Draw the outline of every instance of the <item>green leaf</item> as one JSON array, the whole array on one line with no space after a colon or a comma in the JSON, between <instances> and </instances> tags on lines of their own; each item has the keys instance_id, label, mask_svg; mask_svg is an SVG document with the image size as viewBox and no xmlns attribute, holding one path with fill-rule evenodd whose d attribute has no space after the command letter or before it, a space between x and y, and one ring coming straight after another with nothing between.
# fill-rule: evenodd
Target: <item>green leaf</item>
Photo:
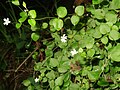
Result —
<instances>
[{"instance_id":1,"label":"green leaf","mask_svg":"<svg viewBox=\"0 0 120 90\"><path fill-rule=\"evenodd\" d=\"M56 90L61 90L59 86L57 86L53 89Z\"/></svg>"},{"instance_id":2,"label":"green leaf","mask_svg":"<svg viewBox=\"0 0 120 90\"><path fill-rule=\"evenodd\" d=\"M114 25L113 24L112 22L106 22L106 25L107 23L110 28Z\"/></svg>"},{"instance_id":3,"label":"green leaf","mask_svg":"<svg viewBox=\"0 0 120 90\"><path fill-rule=\"evenodd\" d=\"M95 18L100 19L104 19L105 13L106 12L102 9L96 9L91 12L95 17Z\"/></svg>"},{"instance_id":4,"label":"green leaf","mask_svg":"<svg viewBox=\"0 0 120 90\"><path fill-rule=\"evenodd\" d=\"M73 83L71 83L69 87L69 90L81 90L79 88L81 87L77 84Z\"/></svg>"},{"instance_id":5,"label":"green leaf","mask_svg":"<svg viewBox=\"0 0 120 90\"><path fill-rule=\"evenodd\" d=\"M27 18L28 17L23 17L18 20L20 23L23 23Z\"/></svg>"},{"instance_id":6,"label":"green leaf","mask_svg":"<svg viewBox=\"0 0 120 90\"><path fill-rule=\"evenodd\" d=\"M26 8L26 4L23 0L23 4L22 4L24 8Z\"/></svg>"},{"instance_id":7,"label":"green leaf","mask_svg":"<svg viewBox=\"0 0 120 90\"><path fill-rule=\"evenodd\" d=\"M102 23L100 26L100 30L101 34L105 34L109 32L110 32L110 26L109 28L108 24Z\"/></svg>"},{"instance_id":8,"label":"green leaf","mask_svg":"<svg viewBox=\"0 0 120 90\"><path fill-rule=\"evenodd\" d=\"M25 80L21 83L25 86L29 86L31 84L30 80L26 79L28 80Z\"/></svg>"},{"instance_id":9,"label":"green leaf","mask_svg":"<svg viewBox=\"0 0 120 90\"><path fill-rule=\"evenodd\" d=\"M70 69L70 65L69 61L64 62L60 63L60 66L58 68L58 72L63 73L67 72L68 69Z\"/></svg>"},{"instance_id":10,"label":"green leaf","mask_svg":"<svg viewBox=\"0 0 120 90\"><path fill-rule=\"evenodd\" d=\"M63 87L69 87L70 83L70 80L69 80L65 82L64 83ZM67 90L69 90L68 88ZM63 88L63 90L64 90L64 89Z\"/></svg>"},{"instance_id":11,"label":"green leaf","mask_svg":"<svg viewBox=\"0 0 120 90\"><path fill-rule=\"evenodd\" d=\"M13 4L19 6L20 5L19 0L16 0L12 1Z\"/></svg>"},{"instance_id":12,"label":"green leaf","mask_svg":"<svg viewBox=\"0 0 120 90\"><path fill-rule=\"evenodd\" d=\"M75 12L78 16L82 16L84 13L84 6L78 6L75 8Z\"/></svg>"},{"instance_id":13,"label":"green leaf","mask_svg":"<svg viewBox=\"0 0 120 90\"><path fill-rule=\"evenodd\" d=\"M27 17L27 12L21 12L20 15L22 17Z\"/></svg>"},{"instance_id":14,"label":"green leaf","mask_svg":"<svg viewBox=\"0 0 120 90\"><path fill-rule=\"evenodd\" d=\"M87 49L89 49L93 47L94 43L94 38L87 36L85 36L84 39L85 45Z\"/></svg>"},{"instance_id":15,"label":"green leaf","mask_svg":"<svg viewBox=\"0 0 120 90\"><path fill-rule=\"evenodd\" d=\"M16 28L19 29L21 27L22 23L16 23Z\"/></svg>"},{"instance_id":16,"label":"green leaf","mask_svg":"<svg viewBox=\"0 0 120 90\"><path fill-rule=\"evenodd\" d=\"M37 24L36 23L35 19L28 19L28 23L33 27Z\"/></svg>"},{"instance_id":17,"label":"green leaf","mask_svg":"<svg viewBox=\"0 0 120 90\"><path fill-rule=\"evenodd\" d=\"M54 71L51 71L47 73L46 76L48 78L51 80L55 79L55 76Z\"/></svg>"},{"instance_id":18,"label":"green leaf","mask_svg":"<svg viewBox=\"0 0 120 90\"><path fill-rule=\"evenodd\" d=\"M31 25L31 30L34 31L36 31L38 29L37 26L32 27Z\"/></svg>"},{"instance_id":19,"label":"green leaf","mask_svg":"<svg viewBox=\"0 0 120 90\"><path fill-rule=\"evenodd\" d=\"M80 19L79 16L75 15L74 14L71 18L71 22L74 26L77 25Z\"/></svg>"},{"instance_id":20,"label":"green leaf","mask_svg":"<svg viewBox=\"0 0 120 90\"><path fill-rule=\"evenodd\" d=\"M46 49L45 52L46 57L50 57L53 56L53 51L50 49Z\"/></svg>"},{"instance_id":21,"label":"green leaf","mask_svg":"<svg viewBox=\"0 0 120 90\"><path fill-rule=\"evenodd\" d=\"M116 23L117 19L117 14L113 11L108 11L105 16L105 20L108 22L112 22L113 24Z\"/></svg>"},{"instance_id":22,"label":"green leaf","mask_svg":"<svg viewBox=\"0 0 120 90\"><path fill-rule=\"evenodd\" d=\"M58 70L58 72L63 73L64 73L68 70L64 67L59 67Z\"/></svg>"},{"instance_id":23,"label":"green leaf","mask_svg":"<svg viewBox=\"0 0 120 90\"><path fill-rule=\"evenodd\" d=\"M96 25L95 19L90 18L87 22L87 26L91 28L93 27L94 29Z\"/></svg>"},{"instance_id":24,"label":"green leaf","mask_svg":"<svg viewBox=\"0 0 120 90\"><path fill-rule=\"evenodd\" d=\"M27 90L34 90L34 86L30 85L31 86L28 86Z\"/></svg>"},{"instance_id":25,"label":"green leaf","mask_svg":"<svg viewBox=\"0 0 120 90\"><path fill-rule=\"evenodd\" d=\"M50 88L54 88L54 80L50 80L52 81L49 81Z\"/></svg>"},{"instance_id":26,"label":"green leaf","mask_svg":"<svg viewBox=\"0 0 120 90\"><path fill-rule=\"evenodd\" d=\"M70 77L70 73L66 73L65 75L64 73L64 82L65 82L69 81Z\"/></svg>"},{"instance_id":27,"label":"green leaf","mask_svg":"<svg viewBox=\"0 0 120 90\"><path fill-rule=\"evenodd\" d=\"M106 36L101 38L101 42L104 44L107 44L108 42L108 38Z\"/></svg>"},{"instance_id":28,"label":"green leaf","mask_svg":"<svg viewBox=\"0 0 120 90\"><path fill-rule=\"evenodd\" d=\"M42 23L42 28L45 29L48 27L48 23L44 23L46 22Z\"/></svg>"},{"instance_id":29,"label":"green leaf","mask_svg":"<svg viewBox=\"0 0 120 90\"><path fill-rule=\"evenodd\" d=\"M67 15L67 11L66 7L60 7L57 9L57 13L58 17L63 18Z\"/></svg>"},{"instance_id":30,"label":"green leaf","mask_svg":"<svg viewBox=\"0 0 120 90\"><path fill-rule=\"evenodd\" d=\"M108 86L109 84L107 81L106 82L104 78L103 78L99 80L97 84L100 86L105 87L103 86Z\"/></svg>"},{"instance_id":31,"label":"green leaf","mask_svg":"<svg viewBox=\"0 0 120 90\"><path fill-rule=\"evenodd\" d=\"M120 0L112 0L112 2L110 2L110 7L108 8L115 9L120 9Z\"/></svg>"},{"instance_id":32,"label":"green leaf","mask_svg":"<svg viewBox=\"0 0 120 90\"><path fill-rule=\"evenodd\" d=\"M92 4L99 4L104 0L92 0Z\"/></svg>"},{"instance_id":33,"label":"green leaf","mask_svg":"<svg viewBox=\"0 0 120 90\"><path fill-rule=\"evenodd\" d=\"M56 18L52 19L49 21L50 26L51 25L53 25L53 23Z\"/></svg>"},{"instance_id":34,"label":"green leaf","mask_svg":"<svg viewBox=\"0 0 120 90\"><path fill-rule=\"evenodd\" d=\"M59 63L57 59L53 58L51 58L50 61L50 63L49 63L51 67L55 67L59 65Z\"/></svg>"},{"instance_id":35,"label":"green leaf","mask_svg":"<svg viewBox=\"0 0 120 90\"><path fill-rule=\"evenodd\" d=\"M118 40L120 37L120 33L119 32L115 30L111 30L109 34L109 39L112 40Z\"/></svg>"},{"instance_id":36,"label":"green leaf","mask_svg":"<svg viewBox=\"0 0 120 90\"><path fill-rule=\"evenodd\" d=\"M42 81L43 82L47 82L47 78L45 76Z\"/></svg>"},{"instance_id":37,"label":"green leaf","mask_svg":"<svg viewBox=\"0 0 120 90\"><path fill-rule=\"evenodd\" d=\"M95 53L95 50L94 49L90 49L87 51L87 55L90 57L93 57Z\"/></svg>"},{"instance_id":38,"label":"green leaf","mask_svg":"<svg viewBox=\"0 0 120 90\"><path fill-rule=\"evenodd\" d=\"M31 37L33 41L37 41L40 37L38 34L34 33L33 34L32 32Z\"/></svg>"},{"instance_id":39,"label":"green leaf","mask_svg":"<svg viewBox=\"0 0 120 90\"><path fill-rule=\"evenodd\" d=\"M30 10L28 13L28 15L32 18L36 18L36 11L34 10Z\"/></svg>"},{"instance_id":40,"label":"green leaf","mask_svg":"<svg viewBox=\"0 0 120 90\"><path fill-rule=\"evenodd\" d=\"M55 29L58 30L58 31L62 29L63 25L64 24L62 19L54 18L56 19L53 19L52 23Z\"/></svg>"},{"instance_id":41,"label":"green leaf","mask_svg":"<svg viewBox=\"0 0 120 90\"><path fill-rule=\"evenodd\" d=\"M59 76L55 81L55 85L58 86L56 85L61 86L63 84L63 80L64 80L63 76Z\"/></svg>"},{"instance_id":42,"label":"green leaf","mask_svg":"<svg viewBox=\"0 0 120 90\"><path fill-rule=\"evenodd\" d=\"M95 31L93 28L94 32L90 34L92 34L94 38L101 38L102 36L102 34L100 32L100 27L98 25L95 29Z\"/></svg>"},{"instance_id":43,"label":"green leaf","mask_svg":"<svg viewBox=\"0 0 120 90\"><path fill-rule=\"evenodd\" d=\"M108 54L111 59L112 60L118 62L120 62L120 44L118 44L118 45L109 50Z\"/></svg>"},{"instance_id":44,"label":"green leaf","mask_svg":"<svg viewBox=\"0 0 120 90\"><path fill-rule=\"evenodd\" d=\"M88 72L88 77L91 81L96 82L94 81L98 80L99 76L99 73L93 71L89 72L91 71Z\"/></svg>"},{"instance_id":45,"label":"green leaf","mask_svg":"<svg viewBox=\"0 0 120 90\"><path fill-rule=\"evenodd\" d=\"M113 25L112 28L112 30L114 30L118 31L119 29L117 25Z\"/></svg>"},{"instance_id":46,"label":"green leaf","mask_svg":"<svg viewBox=\"0 0 120 90\"><path fill-rule=\"evenodd\" d=\"M50 26L50 30L51 32L55 32L57 30L53 27L55 26Z\"/></svg>"}]
</instances>

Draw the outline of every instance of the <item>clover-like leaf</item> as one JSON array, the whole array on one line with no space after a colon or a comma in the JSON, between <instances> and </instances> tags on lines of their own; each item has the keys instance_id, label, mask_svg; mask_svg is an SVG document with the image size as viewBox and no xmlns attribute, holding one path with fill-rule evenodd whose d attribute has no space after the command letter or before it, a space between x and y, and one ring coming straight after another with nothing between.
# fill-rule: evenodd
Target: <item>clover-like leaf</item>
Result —
<instances>
[{"instance_id":1,"label":"clover-like leaf","mask_svg":"<svg viewBox=\"0 0 120 90\"><path fill-rule=\"evenodd\" d=\"M55 75L54 71L51 71L47 73L46 76L48 78L51 80L55 79Z\"/></svg>"},{"instance_id":2,"label":"clover-like leaf","mask_svg":"<svg viewBox=\"0 0 120 90\"><path fill-rule=\"evenodd\" d=\"M22 82L24 86L29 86L31 84L30 80L26 79L28 80L25 80Z\"/></svg>"},{"instance_id":3,"label":"clover-like leaf","mask_svg":"<svg viewBox=\"0 0 120 90\"><path fill-rule=\"evenodd\" d=\"M36 23L35 19L28 19L28 23L33 27L37 24Z\"/></svg>"},{"instance_id":4,"label":"clover-like leaf","mask_svg":"<svg viewBox=\"0 0 120 90\"><path fill-rule=\"evenodd\" d=\"M16 28L19 29L21 27L22 23L16 23Z\"/></svg>"},{"instance_id":5,"label":"clover-like leaf","mask_svg":"<svg viewBox=\"0 0 120 90\"><path fill-rule=\"evenodd\" d=\"M117 25L113 25L112 28L112 30L114 30L118 31L119 29Z\"/></svg>"},{"instance_id":6,"label":"clover-like leaf","mask_svg":"<svg viewBox=\"0 0 120 90\"><path fill-rule=\"evenodd\" d=\"M108 86L110 84L103 78L99 80L97 84L100 86Z\"/></svg>"},{"instance_id":7,"label":"clover-like leaf","mask_svg":"<svg viewBox=\"0 0 120 90\"><path fill-rule=\"evenodd\" d=\"M108 42L108 38L107 37L103 37L102 36L101 41L103 44L107 44Z\"/></svg>"},{"instance_id":8,"label":"clover-like leaf","mask_svg":"<svg viewBox=\"0 0 120 90\"><path fill-rule=\"evenodd\" d=\"M19 19L17 20L21 23L24 22L27 18L28 17L22 17Z\"/></svg>"},{"instance_id":9,"label":"clover-like leaf","mask_svg":"<svg viewBox=\"0 0 120 90\"><path fill-rule=\"evenodd\" d=\"M63 80L64 80L63 76L59 76L55 81L55 85L58 86L56 85L61 86L63 84Z\"/></svg>"},{"instance_id":10,"label":"clover-like leaf","mask_svg":"<svg viewBox=\"0 0 120 90\"><path fill-rule=\"evenodd\" d=\"M34 90L35 87L33 85L29 85L27 88L27 90Z\"/></svg>"},{"instance_id":11,"label":"clover-like leaf","mask_svg":"<svg viewBox=\"0 0 120 90\"><path fill-rule=\"evenodd\" d=\"M34 10L30 10L28 13L28 15L32 18L36 18L36 11Z\"/></svg>"},{"instance_id":12,"label":"clover-like leaf","mask_svg":"<svg viewBox=\"0 0 120 90\"><path fill-rule=\"evenodd\" d=\"M89 71L88 73L88 77L91 81L95 82L94 81L98 80L99 76L100 73L96 71Z\"/></svg>"},{"instance_id":13,"label":"clover-like leaf","mask_svg":"<svg viewBox=\"0 0 120 90\"><path fill-rule=\"evenodd\" d=\"M120 33L119 32L115 30L111 30L109 34L109 39L112 40L118 40L120 37Z\"/></svg>"},{"instance_id":14,"label":"clover-like leaf","mask_svg":"<svg viewBox=\"0 0 120 90\"><path fill-rule=\"evenodd\" d=\"M99 4L104 0L92 0L92 4Z\"/></svg>"},{"instance_id":15,"label":"clover-like leaf","mask_svg":"<svg viewBox=\"0 0 120 90\"><path fill-rule=\"evenodd\" d=\"M15 1L12 0L12 3L15 5L19 6L20 5L19 0L13 0Z\"/></svg>"},{"instance_id":16,"label":"clover-like leaf","mask_svg":"<svg viewBox=\"0 0 120 90\"><path fill-rule=\"evenodd\" d=\"M55 90L61 90L59 86L55 86L54 89Z\"/></svg>"},{"instance_id":17,"label":"clover-like leaf","mask_svg":"<svg viewBox=\"0 0 120 90\"><path fill-rule=\"evenodd\" d=\"M101 34L105 34L109 32L110 32L110 28L108 24L106 24L102 23L100 26L100 30Z\"/></svg>"},{"instance_id":18,"label":"clover-like leaf","mask_svg":"<svg viewBox=\"0 0 120 90\"><path fill-rule=\"evenodd\" d=\"M67 15L67 11L66 7L61 7L63 6L59 7L57 10L57 13L58 17L63 18Z\"/></svg>"},{"instance_id":19,"label":"clover-like leaf","mask_svg":"<svg viewBox=\"0 0 120 90\"><path fill-rule=\"evenodd\" d=\"M101 34L99 29L101 28L98 26L97 26L92 34L94 38L101 38L102 34Z\"/></svg>"},{"instance_id":20,"label":"clover-like leaf","mask_svg":"<svg viewBox=\"0 0 120 90\"><path fill-rule=\"evenodd\" d=\"M112 2L110 4L110 8L113 9L120 9L120 0L112 0Z\"/></svg>"},{"instance_id":21,"label":"clover-like leaf","mask_svg":"<svg viewBox=\"0 0 120 90\"><path fill-rule=\"evenodd\" d=\"M48 23L44 22L43 24L42 22L42 28L45 29L48 27Z\"/></svg>"},{"instance_id":22,"label":"clover-like leaf","mask_svg":"<svg viewBox=\"0 0 120 90\"><path fill-rule=\"evenodd\" d=\"M32 32L31 37L33 41L37 41L40 37L38 34L34 33L33 34Z\"/></svg>"},{"instance_id":23,"label":"clover-like leaf","mask_svg":"<svg viewBox=\"0 0 120 90\"><path fill-rule=\"evenodd\" d=\"M111 59L112 60L118 62L120 62L120 44L118 44L118 45L109 50L108 54Z\"/></svg>"},{"instance_id":24,"label":"clover-like leaf","mask_svg":"<svg viewBox=\"0 0 120 90\"><path fill-rule=\"evenodd\" d=\"M64 24L62 19L54 18L56 19L53 19L52 23L55 29L58 30L58 31L62 29L63 25Z\"/></svg>"},{"instance_id":25,"label":"clover-like leaf","mask_svg":"<svg viewBox=\"0 0 120 90\"><path fill-rule=\"evenodd\" d=\"M113 24L116 23L117 19L117 14L113 11L108 11L105 16L105 20L109 22L112 22Z\"/></svg>"},{"instance_id":26,"label":"clover-like leaf","mask_svg":"<svg viewBox=\"0 0 120 90\"><path fill-rule=\"evenodd\" d=\"M54 86L54 80L50 80L49 82L50 88L53 88Z\"/></svg>"},{"instance_id":27,"label":"clover-like leaf","mask_svg":"<svg viewBox=\"0 0 120 90\"><path fill-rule=\"evenodd\" d=\"M90 57L93 57L95 53L95 50L94 49L90 49L87 51L87 55Z\"/></svg>"},{"instance_id":28,"label":"clover-like leaf","mask_svg":"<svg viewBox=\"0 0 120 90\"><path fill-rule=\"evenodd\" d=\"M50 61L50 63L49 63L51 67L55 67L59 65L59 63L57 59L53 58L51 58Z\"/></svg>"},{"instance_id":29,"label":"clover-like leaf","mask_svg":"<svg viewBox=\"0 0 120 90\"><path fill-rule=\"evenodd\" d=\"M105 15L105 11L102 9L96 9L91 12L95 17L95 18L100 19L104 19Z\"/></svg>"},{"instance_id":30,"label":"clover-like leaf","mask_svg":"<svg viewBox=\"0 0 120 90\"><path fill-rule=\"evenodd\" d=\"M76 15L73 15L71 18L71 22L74 26L77 25L80 19L80 17Z\"/></svg>"},{"instance_id":31,"label":"clover-like leaf","mask_svg":"<svg viewBox=\"0 0 120 90\"><path fill-rule=\"evenodd\" d=\"M20 15L22 17L27 17L27 12L21 12Z\"/></svg>"},{"instance_id":32,"label":"clover-like leaf","mask_svg":"<svg viewBox=\"0 0 120 90\"><path fill-rule=\"evenodd\" d=\"M78 6L75 8L75 12L78 16L82 16L84 13L84 6Z\"/></svg>"},{"instance_id":33,"label":"clover-like leaf","mask_svg":"<svg viewBox=\"0 0 120 90\"><path fill-rule=\"evenodd\" d=\"M85 36L84 39L85 45L87 49L89 49L93 47L95 40L94 42L94 38L87 36Z\"/></svg>"}]
</instances>

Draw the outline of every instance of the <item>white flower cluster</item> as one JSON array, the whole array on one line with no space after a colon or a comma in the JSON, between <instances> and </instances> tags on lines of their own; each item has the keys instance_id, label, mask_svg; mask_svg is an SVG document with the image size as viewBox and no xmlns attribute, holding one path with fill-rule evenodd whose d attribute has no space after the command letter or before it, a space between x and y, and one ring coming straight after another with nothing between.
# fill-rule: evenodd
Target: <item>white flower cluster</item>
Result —
<instances>
[{"instance_id":1,"label":"white flower cluster","mask_svg":"<svg viewBox=\"0 0 120 90\"><path fill-rule=\"evenodd\" d=\"M4 23L2 24L7 25L12 22L8 19L10 18L5 18L3 19Z\"/></svg>"},{"instance_id":2,"label":"white flower cluster","mask_svg":"<svg viewBox=\"0 0 120 90\"><path fill-rule=\"evenodd\" d=\"M61 42L63 42L63 43L67 42L67 37L64 33L62 37L61 35ZM70 52L72 57L79 52L74 49Z\"/></svg>"}]
</instances>

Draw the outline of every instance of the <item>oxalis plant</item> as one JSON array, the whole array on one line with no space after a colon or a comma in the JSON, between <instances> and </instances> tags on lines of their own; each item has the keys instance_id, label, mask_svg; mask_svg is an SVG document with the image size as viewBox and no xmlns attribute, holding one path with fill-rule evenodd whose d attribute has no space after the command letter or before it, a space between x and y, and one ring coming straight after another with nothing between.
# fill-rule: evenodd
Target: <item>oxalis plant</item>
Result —
<instances>
[{"instance_id":1,"label":"oxalis plant","mask_svg":"<svg viewBox=\"0 0 120 90\"><path fill-rule=\"evenodd\" d=\"M43 47L38 48L39 51L36 51L31 57L36 60L41 51L45 54L43 60L38 62L38 59L35 63L34 70L37 73L32 77L27 79L22 82L25 87L29 90L89 90L118 90L120 87L120 40L120 15L119 17L120 9L120 0L92 0L92 4L84 6L82 5L75 7L74 12L71 16L67 12L66 7L61 6L57 8L56 12L57 16L56 17L44 18L48 20L45 23L43 19L38 19L37 16L40 13L36 13L36 10L28 10L24 1L22 6L26 9L20 13L20 17L16 25L17 29L21 28L24 22L28 21L28 24L24 23L31 27L31 38L33 41L38 43L42 41ZM18 0L15 0L11 2L16 5L20 5ZM45 35L41 35L41 30L45 32L48 32L43 34ZM39 20L43 20L43 23L39 22ZM39 24L42 26L38 27L38 25Z\"/></svg>"}]
</instances>

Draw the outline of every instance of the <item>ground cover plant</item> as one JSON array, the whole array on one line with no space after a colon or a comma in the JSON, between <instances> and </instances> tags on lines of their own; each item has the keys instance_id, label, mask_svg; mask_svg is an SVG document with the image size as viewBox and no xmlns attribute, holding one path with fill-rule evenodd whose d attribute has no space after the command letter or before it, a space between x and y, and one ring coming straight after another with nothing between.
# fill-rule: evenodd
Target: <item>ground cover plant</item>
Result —
<instances>
[{"instance_id":1,"label":"ground cover plant","mask_svg":"<svg viewBox=\"0 0 120 90\"><path fill-rule=\"evenodd\" d=\"M26 2L19 2L19 0L12 0L8 3L10 3L16 7L19 7L21 10L14 22L14 18L11 20L8 18L4 18L4 23L1 23L2 26L7 25L12 23L16 31L17 35L13 36L16 38L15 41L9 43L14 43L16 46L19 53L19 49L24 48L28 50L27 53L28 57L20 64L16 67L15 72L18 72L29 59L32 56L32 62L34 62L34 65L32 74L22 81L24 88L23 90L119 90L120 86L120 28L120 0L92 0L91 2L78 5L79 6L74 6L74 12L70 15L66 7L62 5L58 7L56 2L53 10L55 15L48 13L47 8L46 11L42 16L38 10L33 8L29 9ZM6 33L3 34L6 36ZM26 52L23 53L26 55ZM21 53L18 54L21 55Z\"/></svg>"}]
</instances>

